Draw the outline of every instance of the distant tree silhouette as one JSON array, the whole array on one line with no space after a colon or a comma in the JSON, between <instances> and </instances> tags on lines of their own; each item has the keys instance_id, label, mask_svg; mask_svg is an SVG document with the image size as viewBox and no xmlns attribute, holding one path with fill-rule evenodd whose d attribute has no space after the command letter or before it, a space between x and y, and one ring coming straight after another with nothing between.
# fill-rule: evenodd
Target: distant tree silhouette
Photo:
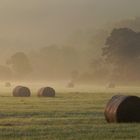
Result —
<instances>
[{"instance_id":1,"label":"distant tree silhouette","mask_svg":"<svg viewBox=\"0 0 140 140\"><path fill-rule=\"evenodd\" d=\"M32 70L32 69L31 65L27 56L24 52L18 52L13 55L11 57L7 62L7 64L11 65L13 70L17 76L22 76L20 77L28 75Z\"/></svg>"},{"instance_id":2,"label":"distant tree silhouette","mask_svg":"<svg viewBox=\"0 0 140 140\"><path fill-rule=\"evenodd\" d=\"M113 71L115 74L116 75L122 79L129 79L133 80L136 79L140 79L140 73L139 75L140 67L140 33L138 32L136 32L128 28L121 28L117 29L113 29L113 30L110 36L107 38L106 43L106 47L103 48L103 50L102 54L105 58L108 63L113 65Z\"/></svg>"}]
</instances>

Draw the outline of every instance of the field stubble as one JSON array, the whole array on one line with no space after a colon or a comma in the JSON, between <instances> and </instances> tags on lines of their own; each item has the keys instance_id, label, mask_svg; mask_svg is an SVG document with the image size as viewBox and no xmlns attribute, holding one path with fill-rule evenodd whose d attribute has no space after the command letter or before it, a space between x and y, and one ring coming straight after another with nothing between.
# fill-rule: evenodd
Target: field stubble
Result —
<instances>
[{"instance_id":1,"label":"field stubble","mask_svg":"<svg viewBox=\"0 0 140 140\"><path fill-rule=\"evenodd\" d=\"M123 139L130 140L136 140L140 139L140 124L133 123L131 124L109 124L105 121L104 114L104 109L108 100L114 95L116 91L108 92L75 92L73 91L69 92L65 91L61 92L57 92L57 93L55 98L40 98L36 97L36 93L33 93L31 97L27 97L23 98L19 97L12 97L10 90L8 91L1 91L0 96L0 140L39 140L37 139L46 140L104 140L125 140ZM126 93L140 96L139 92L132 92Z\"/></svg>"}]
</instances>

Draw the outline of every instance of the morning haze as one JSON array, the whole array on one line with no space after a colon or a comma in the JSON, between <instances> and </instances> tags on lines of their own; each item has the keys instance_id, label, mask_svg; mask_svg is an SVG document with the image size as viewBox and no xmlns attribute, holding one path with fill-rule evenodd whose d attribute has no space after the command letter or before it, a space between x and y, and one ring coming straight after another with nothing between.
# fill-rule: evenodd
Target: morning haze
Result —
<instances>
[{"instance_id":1,"label":"morning haze","mask_svg":"<svg viewBox=\"0 0 140 140\"><path fill-rule=\"evenodd\" d=\"M140 9L139 10L140 1L136 0L97 0L68 0L70 1L62 0L12 0L0 0L0 20L1 18L0 27L0 49L1 67L0 71L3 78L8 80L21 79L31 79L31 78L40 80L42 79L46 80L67 79L73 82L77 81L93 82L93 81L99 83L119 81L121 79L115 77L113 73L117 73L113 65L118 65L118 67L122 66L113 62L109 63L106 60L107 54L104 55L104 51L107 46L105 46L107 39L114 38L113 34L111 38L110 34L114 28L130 28L136 32L140 31L139 27L140 23L139 17ZM119 57L119 55L111 53L114 56ZM19 63L24 62L24 66ZM123 33L128 30L122 30ZM10 76L7 76L9 72L10 70ZM120 74L122 72L118 70Z\"/></svg>"},{"instance_id":2,"label":"morning haze","mask_svg":"<svg viewBox=\"0 0 140 140\"><path fill-rule=\"evenodd\" d=\"M140 0L0 0L0 140L93 140L140 140L140 47Z\"/></svg>"},{"instance_id":3,"label":"morning haze","mask_svg":"<svg viewBox=\"0 0 140 140\"><path fill-rule=\"evenodd\" d=\"M2 30L1 38L6 39L12 41L24 43L29 43L33 45L45 45L49 43L53 43L61 41L67 37L64 37L68 35L72 32L79 29L91 28L95 28L100 27L106 23L115 20L119 20L125 18L132 18L139 15L138 14L140 11L139 7L140 1L136 0L106 0L105 1L101 0L72 0L68 1L64 0L24 0L26 1L18 0L1 0L0 8L1 26L1 32Z\"/></svg>"}]
</instances>

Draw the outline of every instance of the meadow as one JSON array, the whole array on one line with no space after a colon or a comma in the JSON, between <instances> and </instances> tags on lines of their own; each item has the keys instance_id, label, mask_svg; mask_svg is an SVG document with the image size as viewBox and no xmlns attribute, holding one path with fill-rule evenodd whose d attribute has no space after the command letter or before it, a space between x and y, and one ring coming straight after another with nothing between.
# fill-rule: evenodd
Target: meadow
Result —
<instances>
[{"instance_id":1,"label":"meadow","mask_svg":"<svg viewBox=\"0 0 140 140\"><path fill-rule=\"evenodd\" d=\"M104 109L108 101L112 96L120 91L124 94L136 95L140 96L140 90L138 89L134 91L133 87L132 89L121 88L110 90L112 89L106 89L99 90L100 88L93 90L89 88L91 90L81 89L69 89L61 90L57 89L56 98L40 98L36 97L36 89L32 88L32 97L12 97L12 88L1 88L0 97L0 140L39 140L37 139L44 140L126 140L140 140L140 124L136 123L129 124L131 123L108 124L104 117Z\"/></svg>"}]
</instances>

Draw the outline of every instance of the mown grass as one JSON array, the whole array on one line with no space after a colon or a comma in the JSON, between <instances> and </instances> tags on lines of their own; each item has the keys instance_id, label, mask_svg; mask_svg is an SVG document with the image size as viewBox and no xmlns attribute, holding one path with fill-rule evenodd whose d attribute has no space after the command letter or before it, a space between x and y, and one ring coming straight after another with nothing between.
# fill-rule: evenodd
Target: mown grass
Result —
<instances>
[{"instance_id":1,"label":"mown grass","mask_svg":"<svg viewBox=\"0 0 140 140\"><path fill-rule=\"evenodd\" d=\"M89 92L91 93L86 92L82 93L83 92L73 92L57 93L55 98L40 98L36 97L34 92L33 97L26 98L12 97L10 92L1 92L0 101L0 140L60 140L116 140L140 140L140 124L133 123L131 124L109 124L105 121L104 114L104 109L107 102L114 94L110 92L106 93L102 92L101 93ZM128 93L135 95L140 95L139 93Z\"/></svg>"}]
</instances>

